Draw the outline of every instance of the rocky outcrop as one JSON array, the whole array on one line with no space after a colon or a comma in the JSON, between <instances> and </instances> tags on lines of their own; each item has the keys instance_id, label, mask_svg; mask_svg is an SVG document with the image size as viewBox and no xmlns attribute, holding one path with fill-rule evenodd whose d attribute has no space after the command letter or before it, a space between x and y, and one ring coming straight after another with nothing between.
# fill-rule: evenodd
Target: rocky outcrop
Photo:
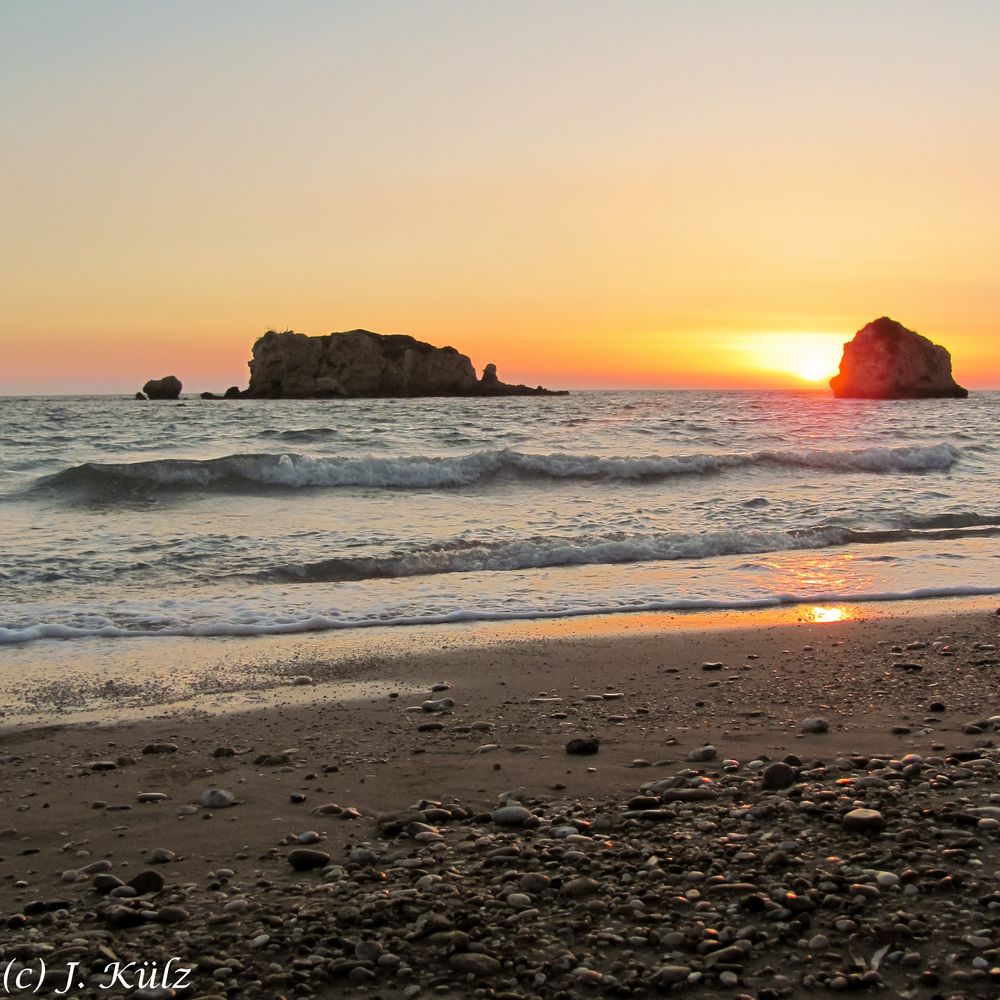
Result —
<instances>
[{"instance_id":1,"label":"rocky outcrop","mask_svg":"<svg viewBox=\"0 0 1000 1000\"><path fill-rule=\"evenodd\" d=\"M171 400L179 398L182 388L182 383L176 376L170 375L163 378L150 380L146 382L142 389L148 399L155 400Z\"/></svg>"},{"instance_id":2,"label":"rocky outcrop","mask_svg":"<svg viewBox=\"0 0 1000 1000\"><path fill-rule=\"evenodd\" d=\"M863 327L844 348L839 373L829 381L834 395L839 398L898 399L968 397L968 391L956 383L952 376L951 356L947 350L887 317L883 317Z\"/></svg>"},{"instance_id":3,"label":"rocky outcrop","mask_svg":"<svg viewBox=\"0 0 1000 1000\"><path fill-rule=\"evenodd\" d=\"M469 358L451 347L438 348L405 335L380 335L363 329L314 337L292 332L269 331L255 342L250 366L250 383L245 395L254 398L319 398L532 395L550 394L546 389L507 385L497 379L495 365L487 366L483 380L479 380Z\"/></svg>"},{"instance_id":4,"label":"rocky outcrop","mask_svg":"<svg viewBox=\"0 0 1000 1000\"><path fill-rule=\"evenodd\" d=\"M202 392L199 397L204 400L237 399L242 398L243 392L236 386L231 386L221 395L208 391Z\"/></svg>"}]
</instances>

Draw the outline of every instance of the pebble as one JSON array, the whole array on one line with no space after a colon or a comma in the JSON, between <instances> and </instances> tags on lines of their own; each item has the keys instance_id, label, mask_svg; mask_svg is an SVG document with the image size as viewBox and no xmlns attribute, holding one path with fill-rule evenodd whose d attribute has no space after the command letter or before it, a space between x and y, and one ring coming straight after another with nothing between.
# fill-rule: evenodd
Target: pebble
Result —
<instances>
[{"instance_id":1,"label":"pebble","mask_svg":"<svg viewBox=\"0 0 1000 1000\"><path fill-rule=\"evenodd\" d=\"M236 803L236 796L230 791L218 788L209 788L202 792L199 798L200 805L206 808L213 809L220 809L234 806Z\"/></svg>"},{"instance_id":2,"label":"pebble","mask_svg":"<svg viewBox=\"0 0 1000 1000\"><path fill-rule=\"evenodd\" d=\"M846 813L842 821L844 828L856 832L871 833L879 832L884 828L885 822L882 813L877 810L866 808L856 808Z\"/></svg>"},{"instance_id":3,"label":"pebble","mask_svg":"<svg viewBox=\"0 0 1000 1000\"><path fill-rule=\"evenodd\" d=\"M693 750L689 752L686 759L690 762L706 762L716 759L718 755L717 748L713 745L709 744Z\"/></svg>"},{"instance_id":4,"label":"pebble","mask_svg":"<svg viewBox=\"0 0 1000 1000\"><path fill-rule=\"evenodd\" d=\"M811 717L803 720L800 727L803 732L813 734L817 734L826 733L829 729L829 722L825 718L819 717Z\"/></svg>"},{"instance_id":5,"label":"pebble","mask_svg":"<svg viewBox=\"0 0 1000 1000\"><path fill-rule=\"evenodd\" d=\"M432 713L449 711L455 707L455 701L451 698L442 698L444 699L428 700L424 701L420 707L424 712Z\"/></svg>"},{"instance_id":6,"label":"pebble","mask_svg":"<svg viewBox=\"0 0 1000 1000\"><path fill-rule=\"evenodd\" d=\"M519 805L507 805L495 810L492 814L492 821L500 825L509 826L522 826L527 822L535 818L529 809Z\"/></svg>"},{"instance_id":7,"label":"pebble","mask_svg":"<svg viewBox=\"0 0 1000 1000\"><path fill-rule=\"evenodd\" d=\"M288 855L288 862L295 871L307 871L328 866L330 862L330 855L325 852L308 848L298 848L291 851Z\"/></svg>"},{"instance_id":8,"label":"pebble","mask_svg":"<svg viewBox=\"0 0 1000 1000\"><path fill-rule=\"evenodd\" d=\"M566 753L572 755L592 755L598 753L600 745L600 740L596 738L575 738L568 741L565 746Z\"/></svg>"},{"instance_id":9,"label":"pebble","mask_svg":"<svg viewBox=\"0 0 1000 1000\"><path fill-rule=\"evenodd\" d=\"M761 788L768 790L778 790L787 788L794 784L796 779L796 772L794 768L785 762L774 762L766 766L761 773Z\"/></svg>"}]
</instances>

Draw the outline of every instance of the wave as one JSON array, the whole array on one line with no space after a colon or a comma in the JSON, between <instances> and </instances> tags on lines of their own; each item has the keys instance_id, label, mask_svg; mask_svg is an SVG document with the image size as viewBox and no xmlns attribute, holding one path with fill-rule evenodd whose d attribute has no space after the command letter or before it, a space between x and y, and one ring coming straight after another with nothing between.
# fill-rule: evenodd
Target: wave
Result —
<instances>
[{"instance_id":1,"label":"wave","mask_svg":"<svg viewBox=\"0 0 1000 1000\"><path fill-rule=\"evenodd\" d=\"M760 466L854 473L914 473L949 470L958 460L961 452L949 443L935 445L845 450L796 449L714 454L629 456L601 456L560 453L534 454L505 449L475 452L459 457L344 458L340 457L314 457L292 453L237 454L213 459L166 459L129 463L85 463L37 480L34 489L102 493L163 491L169 489L294 489L310 487L410 489L459 488L506 476L543 480L604 480L637 481L704 475Z\"/></svg>"},{"instance_id":2,"label":"wave","mask_svg":"<svg viewBox=\"0 0 1000 1000\"><path fill-rule=\"evenodd\" d=\"M284 563L242 575L258 583L328 583L432 575L463 572L495 572L579 565L621 564L660 561L693 560L723 556L825 548L854 544L884 544L922 539L945 540L1000 535L1000 517L994 525L964 528L859 530L836 526L787 530L724 530L691 534L669 533L656 536L617 534L601 537L540 537L492 542L451 539L436 545L380 556L338 557L303 563Z\"/></svg>"},{"instance_id":3,"label":"wave","mask_svg":"<svg viewBox=\"0 0 1000 1000\"><path fill-rule=\"evenodd\" d=\"M22 644L48 639L206 637L250 637L378 627L394 627L472 622L494 622L542 619L547 620L586 616L647 612L756 609L795 605L887 602L953 597L968 597L1000 594L1000 587L954 586L922 588L906 591L783 593L750 598L718 599L658 599L557 608L527 607L504 610L481 608L458 609L453 611L362 617L337 617L327 614L310 614L297 618L288 615L258 614L253 622L217 619L184 621L172 616L156 623L145 617L127 626L110 622L83 626L54 622L40 622L16 628L0 628L0 646Z\"/></svg>"}]
</instances>

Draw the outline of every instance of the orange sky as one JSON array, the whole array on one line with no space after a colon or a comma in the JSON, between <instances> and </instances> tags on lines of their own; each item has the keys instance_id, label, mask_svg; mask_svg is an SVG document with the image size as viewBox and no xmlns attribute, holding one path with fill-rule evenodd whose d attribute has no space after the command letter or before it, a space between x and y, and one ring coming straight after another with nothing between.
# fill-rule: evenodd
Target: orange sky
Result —
<instances>
[{"instance_id":1,"label":"orange sky","mask_svg":"<svg viewBox=\"0 0 1000 1000\"><path fill-rule=\"evenodd\" d=\"M134 391L149 377L174 372L191 392L245 383L251 343L269 326L315 334L360 327L454 345L481 367L495 361L503 379L560 386L806 386L803 375L833 374L842 341L884 313L951 349L958 381L973 388L1000 386L1000 205L994 189L1000 170L1000 66L991 44L1000 34L1000 9L991 4L782 2L612 3L382 3L352 7L308 2L139 5L109 0L69 6L41 0L5 10L0 83L15 100L5 136L7 211L3 244L0 393Z\"/></svg>"}]
</instances>

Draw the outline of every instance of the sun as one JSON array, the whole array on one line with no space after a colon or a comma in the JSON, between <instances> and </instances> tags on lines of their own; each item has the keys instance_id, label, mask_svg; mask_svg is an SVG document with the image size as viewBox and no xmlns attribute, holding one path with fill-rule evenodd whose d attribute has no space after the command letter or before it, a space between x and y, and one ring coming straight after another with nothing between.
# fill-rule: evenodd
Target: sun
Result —
<instances>
[{"instance_id":1,"label":"sun","mask_svg":"<svg viewBox=\"0 0 1000 1000\"><path fill-rule=\"evenodd\" d=\"M780 374L791 380L815 384L824 382L837 373L845 339L842 334L819 332L776 332L757 333L743 346L749 367Z\"/></svg>"},{"instance_id":2,"label":"sun","mask_svg":"<svg viewBox=\"0 0 1000 1000\"><path fill-rule=\"evenodd\" d=\"M836 368L831 370L829 361L819 356L803 358L797 365L794 373L805 381L818 382L828 379L836 372Z\"/></svg>"}]
</instances>

